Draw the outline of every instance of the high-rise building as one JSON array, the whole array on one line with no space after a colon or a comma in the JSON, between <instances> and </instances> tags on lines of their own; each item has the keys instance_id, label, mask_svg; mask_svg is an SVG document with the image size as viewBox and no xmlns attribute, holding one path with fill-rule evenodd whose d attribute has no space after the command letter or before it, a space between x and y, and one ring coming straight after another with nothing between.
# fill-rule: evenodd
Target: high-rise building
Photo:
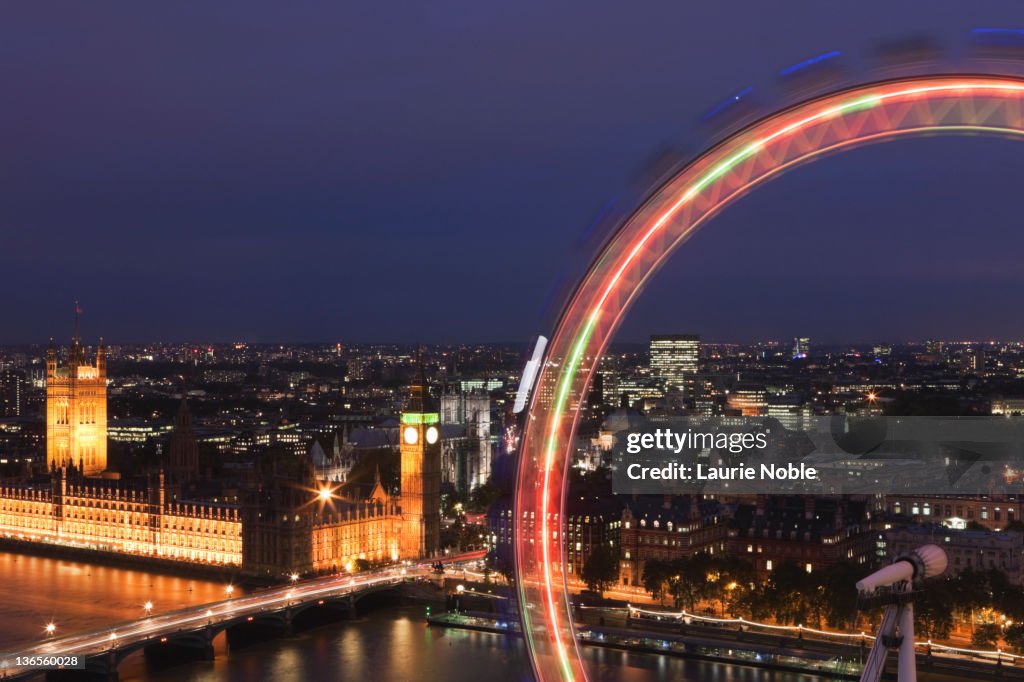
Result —
<instances>
[{"instance_id":1,"label":"high-rise building","mask_svg":"<svg viewBox=\"0 0 1024 682\"><path fill-rule=\"evenodd\" d=\"M792 352L792 359L805 359L809 356L810 348L810 337L795 337Z\"/></svg>"},{"instance_id":2,"label":"high-rise building","mask_svg":"<svg viewBox=\"0 0 1024 682\"><path fill-rule=\"evenodd\" d=\"M968 349L961 354L960 361L960 371L965 374L975 373L980 374L984 373L986 364L986 355L983 349Z\"/></svg>"},{"instance_id":3,"label":"high-rise building","mask_svg":"<svg viewBox=\"0 0 1024 682\"><path fill-rule=\"evenodd\" d=\"M0 374L0 417L16 417L24 415L25 411L26 389L27 382L25 373L16 369L5 369Z\"/></svg>"},{"instance_id":4,"label":"high-rise building","mask_svg":"<svg viewBox=\"0 0 1024 682\"><path fill-rule=\"evenodd\" d=\"M737 410L744 416L764 416L768 403L767 391L764 386L756 384L738 384L727 397L727 404L730 409Z\"/></svg>"},{"instance_id":5,"label":"high-rise building","mask_svg":"<svg viewBox=\"0 0 1024 682\"><path fill-rule=\"evenodd\" d=\"M106 360L102 340L96 352L95 364L87 362L81 340L76 332L65 367L58 367L56 348L51 344L47 353L46 376L47 422L47 463L53 467L75 464L85 476L101 475L107 469L107 409Z\"/></svg>"},{"instance_id":6,"label":"high-rise building","mask_svg":"<svg viewBox=\"0 0 1024 682\"><path fill-rule=\"evenodd\" d=\"M700 336L691 334L676 334L672 335L651 335L650 340L650 367L651 375L663 384L666 392L680 391L686 393L688 383L692 394L692 380L698 369L700 350Z\"/></svg>"},{"instance_id":7,"label":"high-rise building","mask_svg":"<svg viewBox=\"0 0 1024 682\"><path fill-rule=\"evenodd\" d=\"M411 387L410 399L400 419L401 492L400 501L403 520L401 543L401 555L409 557L428 557L436 554L440 546L441 437L440 430L440 414L434 407L430 398L426 382L421 372Z\"/></svg>"}]
</instances>

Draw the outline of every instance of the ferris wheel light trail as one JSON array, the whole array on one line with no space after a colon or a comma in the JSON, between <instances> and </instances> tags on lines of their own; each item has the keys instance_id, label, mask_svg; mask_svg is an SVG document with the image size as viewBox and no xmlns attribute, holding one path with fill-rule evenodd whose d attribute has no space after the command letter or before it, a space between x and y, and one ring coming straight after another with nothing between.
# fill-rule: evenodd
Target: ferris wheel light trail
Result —
<instances>
[{"instance_id":1,"label":"ferris wheel light trail","mask_svg":"<svg viewBox=\"0 0 1024 682\"><path fill-rule=\"evenodd\" d=\"M745 128L699 157L660 187L621 226L585 274L554 330L537 378L522 439L514 515L517 582L527 644L538 681L587 679L575 638L567 590L562 531L566 475L580 404L598 361L625 313L648 281L677 246L709 218L754 187L792 167L829 153L884 139L923 133L1024 135L1024 80L1015 77L954 75L908 78L854 87L791 107Z\"/></svg>"}]
</instances>

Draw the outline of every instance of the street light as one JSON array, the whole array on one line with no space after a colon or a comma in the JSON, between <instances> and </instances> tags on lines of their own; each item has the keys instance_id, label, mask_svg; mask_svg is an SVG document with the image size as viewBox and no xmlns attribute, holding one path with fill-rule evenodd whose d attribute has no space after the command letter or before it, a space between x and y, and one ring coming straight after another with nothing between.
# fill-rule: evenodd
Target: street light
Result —
<instances>
[{"instance_id":1,"label":"street light","mask_svg":"<svg viewBox=\"0 0 1024 682\"><path fill-rule=\"evenodd\" d=\"M324 486L319 489L318 495L319 499L323 502L328 502L332 497L332 489L328 486Z\"/></svg>"},{"instance_id":2,"label":"street light","mask_svg":"<svg viewBox=\"0 0 1024 682\"><path fill-rule=\"evenodd\" d=\"M299 578L299 574L294 572L290 574L290 579L293 583L297 582Z\"/></svg>"},{"instance_id":3,"label":"street light","mask_svg":"<svg viewBox=\"0 0 1024 682\"><path fill-rule=\"evenodd\" d=\"M45 631L47 635L51 637L54 636L56 629L56 624L52 622L47 623L45 627Z\"/></svg>"},{"instance_id":4,"label":"street light","mask_svg":"<svg viewBox=\"0 0 1024 682\"><path fill-rule=\"evenodd\" d=\"M153 609L153 605L152 601L148 600L144 603L144 609L147 615L151 615L151 613Z\"/></svg>"},{"instance_id":5,"label":"street light","mask_svg":"<svg viewBox=\"0 0 1024 682\"><path fill-rule=\"evenodd\" d=\"M225 590L226 594L229 598L233 595L234 589L233 585L230 584L226 586Z\"/></svg>"}]
</instances>

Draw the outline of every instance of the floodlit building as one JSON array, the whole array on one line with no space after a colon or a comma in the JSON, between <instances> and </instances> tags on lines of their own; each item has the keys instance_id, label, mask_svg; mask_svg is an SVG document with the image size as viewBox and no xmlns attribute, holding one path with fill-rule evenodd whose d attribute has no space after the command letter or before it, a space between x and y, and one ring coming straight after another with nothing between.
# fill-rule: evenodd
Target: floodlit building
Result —
<instances>
[{"instance_id":1,"label":"floodlit building","mask_svg":"<svg viewBox=\"0 0 1024 682\"><path fill-rule=\"evenodd\" d=\"M47 462L53 468L75 464L85 476L99 475L107 469L106 359L102 341L97 349L94 362L87 362L80 337L76 333L65 366L58 366L55 348L51 342L46 361L47 449Z\"/></svg>"},{"instance_id":2,"label":"floodlit building","mask_svg":"<svg viewBox=\"0 0 1024 682\"><path fill-rule=\"evenodd\" d=\"M17 541L55 545L177 562L229 567L253 575L274 576L355 569L362 562L382 562L429 557L438 553L440 541L440 416L432 406L423 377L411 386L411 399L401 418L401 496L386 491L378 476L369 494L353 500L342 495L339 483L326 474L337 473L338 462L329 461L318 444L310 454L281 448L257 462L258 475L237 501L208 496L189 499L200 477L198 448L187 405L183 400L171 438L167 467L145 476L121 479L117 472L107 472L106 365L102 344L90 364L76 333L66 364L59 368L56 349L51 346L47 356L47 474L0 486L0 536Z\"/></svg>"},{"instance_id":3,"label":"floodlit building","mask_svg":"<svg viewBox=\"0 0 1024 682\"><path fill-rule=\"evenodd\" d=\"M700 350L700 336L690 334L675 334L673 335L651 335L649 348L651 376L661 381L666 392L692 393L692 386L688 387L698 370Z\"/></svg>"}]
</instances>

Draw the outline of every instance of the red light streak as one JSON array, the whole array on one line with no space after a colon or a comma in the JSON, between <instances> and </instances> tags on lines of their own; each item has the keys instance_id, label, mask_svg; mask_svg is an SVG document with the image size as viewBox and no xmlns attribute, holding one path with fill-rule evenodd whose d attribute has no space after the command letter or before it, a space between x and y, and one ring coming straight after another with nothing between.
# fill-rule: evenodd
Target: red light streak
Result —
<instances>
[{"instance_id":1,"label":"red light streak","mask_svg":"<svg viewBox=\"0 0 1024 682\"><path fill-rule=\"evenodd\" d=\"M1021 110L1024 81L1016 78L947 76L907 79L856 87L792 107L746 128L704 154L660 188L622 226L586 274L552 335L522 439L514 518L518 585L526 638L538 680L587 679L574 637L562 563L563 515L565 473L578 414L577 406L598 364L593 361L585 372L578 371L582 357L599 358L633 300L670 253L708 218L753 187L795 165L833 151L895 136L925 132L985 132L1024 136L1024 114ZM557 559L563 582L559 587L552 557ZM543 386L555 386L554 398L543 396ZM541 604L540 620L530 611L535 602ZM570 655L569 641L577 653Z\"/></svg>"}]
</instances>

